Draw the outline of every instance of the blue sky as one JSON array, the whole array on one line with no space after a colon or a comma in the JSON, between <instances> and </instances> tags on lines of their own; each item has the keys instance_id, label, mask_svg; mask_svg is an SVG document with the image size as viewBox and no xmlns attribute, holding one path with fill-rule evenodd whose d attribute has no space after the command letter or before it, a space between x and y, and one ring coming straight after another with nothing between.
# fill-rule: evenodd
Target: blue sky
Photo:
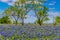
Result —
<instances>
[{"instance_id":1,"label":"blue sky","mask_svg":"<svg viewBox=\"0 0 60 40\"><path fill-rule=\"evenodd\" d=\"M48 9L49 7L49 11L48 12L50 20L47 22L51 23L53 20L53 16L60 16L60 0L46 0L48 1L44 4ZM13 5L15 1L16 0L0 0L0 14L11 5ZM32 14L35 12L32 10L29 12L29 14L28 18L25 20L26 23L31 22L33 23L36 19L37 18L33 17L33 15ZM0 16L2 16L1 14ZM32 15L31 17L30 15Z\"/></svg>"}]
</instances>

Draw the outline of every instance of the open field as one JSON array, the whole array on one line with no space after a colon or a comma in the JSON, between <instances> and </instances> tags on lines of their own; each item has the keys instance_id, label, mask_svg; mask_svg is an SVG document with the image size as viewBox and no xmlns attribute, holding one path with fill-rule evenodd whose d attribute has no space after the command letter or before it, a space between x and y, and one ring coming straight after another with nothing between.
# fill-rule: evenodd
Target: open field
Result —
<instances>
[{"instance_id":1,"label":"open field","mask_svg":"<svg viewBox=\"0 0 60 40\"><path fill-rule=\"evenodd\" d=\"M0 40L60 40L60 26L54 26L56 27L50 26L35 26L29 25L31 26L27 25L22 26L18 25L19 26L11 25L0 25Z\"/></svg>"}]
</instances>

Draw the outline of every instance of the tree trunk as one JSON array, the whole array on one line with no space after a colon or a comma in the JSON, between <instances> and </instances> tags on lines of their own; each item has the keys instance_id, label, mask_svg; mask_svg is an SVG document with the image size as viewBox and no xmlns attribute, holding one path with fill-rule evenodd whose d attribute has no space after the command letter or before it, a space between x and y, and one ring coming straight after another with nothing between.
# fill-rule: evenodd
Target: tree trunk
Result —
<instances>
[{"instance_id":1,"label":"tree trunk","mask_svg":"<svg viewBox=\"0 0 60 40\"><path fill-rule=\"evenodd\" d=\"M37 15L38 21L38 23L41 27L42 23L40 19L36 13L36 10L35 13L36 17Z\"/></svg>"},{"instance_id":2,"label":"tree trunk","mask_svg":"<svg viewBox=\"0 0 60 40\"><path fill-rule=\"evenodd\" d=\"M39 17L38 22L38 23L41 27L42 23L42 19L41 21Z\"/></svg>"},{"instance_id":3,"label":"tree trunk","mask_svg":"<svg viewBox=\"0 0 60 40\"><path fill-rule=\"evenodd\" d=\"M17 25L18 24L17 19L15 25Z\"/></svg>"},{"instance_id":4,"label":"tree trunk","mask_svg":"<svg viewBox=\"0 0 60 40\"><path fill-rule=\"evenodd\" d=\"M24 25L24 19L22 17L22 25Z\"/></svg>"},{"instance_id":5,"label":"tree trunk","mask_svg":"<svg viewBox=\"0 0 60 40\"><path fill-rule=\"evenodd\" d=\"M41 27L42 23L41 20L39 24Z\"/></svg>"}]
</instances>

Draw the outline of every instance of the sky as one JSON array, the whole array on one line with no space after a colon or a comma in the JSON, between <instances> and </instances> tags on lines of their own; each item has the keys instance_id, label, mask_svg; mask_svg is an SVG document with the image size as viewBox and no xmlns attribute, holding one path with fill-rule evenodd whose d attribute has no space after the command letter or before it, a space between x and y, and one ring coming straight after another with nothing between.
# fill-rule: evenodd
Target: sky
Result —
<instances>
[{"instance_id":1,"label":"sky","mask_svg":"<svg viewBox=\"0 0 60 40\"><path fill-rule=\"evenodd\" d=\"M48 23L52 23L53 21L53 15L55 17L56 16L60 16L60 0L47 0L45 4L44 2L44 6L45 6L50 9L49 10L48 12L50 20L49 19ZM0 14L2 14L2 15L0 15L1 18L3 15L4 14L2 12L9 7L9 6L14 4L15 0L0 0ZM29 15L27 19L25 19L26 24L27 23L30 22L32 23L37 19L33 16L34 14L33 15L34 11L32 10L27 14Z\"/></svg>"}]
</instances>

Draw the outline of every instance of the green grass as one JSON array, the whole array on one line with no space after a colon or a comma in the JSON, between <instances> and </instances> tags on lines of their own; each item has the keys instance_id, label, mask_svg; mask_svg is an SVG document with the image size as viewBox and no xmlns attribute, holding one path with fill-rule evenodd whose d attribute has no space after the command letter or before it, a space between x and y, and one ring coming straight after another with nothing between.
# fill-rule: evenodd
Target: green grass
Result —
<instances>
[{"instance_id":1,"label":"green grass","mask_svg":"<svg viewBox=\"0 0 60 40\"><path fill-rule=\"evenodd\" d=\"M11 37L7 37L6 40L16 40L14 39L18 40L22 39L20 40L42 40L40 39L45 40L51 40L53 38L58 39L56 38L60 38L60 36L42 36L42 38L36 38L38 37L34 38L23 38L19 36L13 36L10 38ZM5 38L2 36L0 36L0 38L1 40L5 40Z\"/></svg>"}]
</instances>

